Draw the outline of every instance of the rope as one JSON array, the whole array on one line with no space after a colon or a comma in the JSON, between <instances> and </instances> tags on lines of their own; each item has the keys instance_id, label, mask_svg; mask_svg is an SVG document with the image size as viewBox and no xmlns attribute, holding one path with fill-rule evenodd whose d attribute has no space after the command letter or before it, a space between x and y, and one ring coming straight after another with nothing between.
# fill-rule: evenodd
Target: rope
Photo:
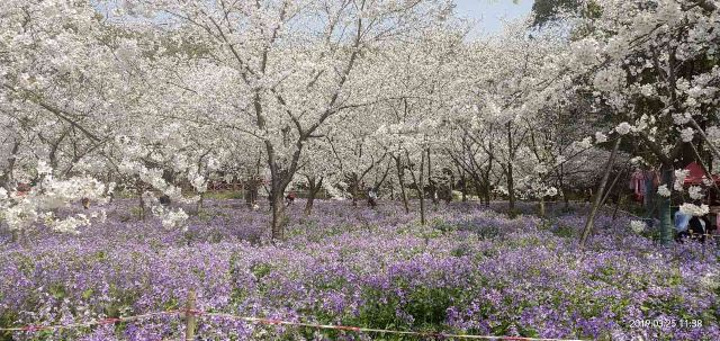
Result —
<instances>
[{"instance_id":1,"label":"rope","mask_svg":"<svg viewBox=\"0 0 720 341\"><path fill-rule=\"evenodd\" d=\"M526 337L456 334L432 332L405 331L338 325L317 324L298 322L294 322L275 319L241 316L223 313L210 313L199 310L185 309L152 313L123 317L114 317L91 321L84 323L76 323L61 325L30 325L21 327L5 328L0 328L0 331L19 332L36 332L41 331L70 329L100 325L114 324L120 322L136 321L153 317L175 315L179 315L205 317L215 317L230 320L241 321L266 325L280 325L312 328L317 329L389 334L419 336L423 337L485 340L520 341L584 341L575 339L539 338Z\"/></svg>"},{"instance_id":2,"label":"rope","mask_svg":"<svg viewBox=\"0 0 720 341\"><path fill-rule=\"evenodd\" d=\"M19 332L36 332L41 331L71 329L100 325L113 324L120 322L127 322L141 320L153 317L169 315L169 312L158 312L154 313L149 313L140 315L121 317L113 317L81 323L75 323L60 325L29 325L20 327L0 328L0 331Z\"/></svg>"},{"instance_id":3,"label":"rope","mask_svg":"<svg viewBox=\"0 0 720 341\"><path fill-rule=\"evenodd\" d=\"M440 338L451 338L464 339L487 340L520 341L583 341L581 340L574 340L547 338L536 338L526 337L504 336L476 335L462 334L454 334L434 332L403 331L383 329L338 325L327 325L285 321L273 319L239 316L221 313L203 313L198 316L217 317L234 320L257 323L268 325L281 325L305 327L320 329L349 331L360 332L405 335Z\"/></svg>"}]
</instances>

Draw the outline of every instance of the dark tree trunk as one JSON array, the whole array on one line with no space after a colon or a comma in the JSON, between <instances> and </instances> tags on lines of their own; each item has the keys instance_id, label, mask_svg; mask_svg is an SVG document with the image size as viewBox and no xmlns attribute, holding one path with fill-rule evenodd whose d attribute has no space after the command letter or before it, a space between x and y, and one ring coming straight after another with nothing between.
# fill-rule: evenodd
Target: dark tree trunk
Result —
<instances>
[{"instance_id":1,"label":"dark tree trunk","mask_svg":"<svg viewBox=\"0 0 720 341\"><path fill-rule=\"evenodd\" d=\"M274 241L280 240L284 240L285 236L285 227L288 221L285 210L285 206L283 203L283 197L282 195L283 191L279 192L273 192L272 217L272 223L271 227L272 239Z\"/></svg>"},{"instance_id":2,"label":"dark tree trunk","mask_svg":"<svg viewBox=\"0 0 720 341\"><path fill-rule=\"evenodd\" d=\"M409 208L409 204L404 182L404 169L403 169L400 161L400 157L397 157L396 159L395 157L398 179L401 191L401 195L406 215L407 213L408 215L410 211Z\"/></svg>"},{"instance_id":3,"label":"dark tree trunk","mask_svg":"<svg viewBox=\"0 0 720 341\"><path fill-rule=\"evenodd\" d=\"M506 173L509 201L509 211L511 216L514 216L515 204L514 182L513 171L513 165L514 157L512 127L511 122L507 122L507 134L509 153L509 158L506 164Z\"/></svg>"},{"instance_id":4,"label":"dark tree trunk","mask_svg":"<svg viewBox=\"0 0 720 341\"><path fill-rule=\"evenodd\" d=\"M138 180L137 187L137 192L139 200L139 218L144 221L145 220L146 212L146 208L145 203L143 197L143 187L144 187Z\"/></svg>"},{"instance_id":5,"label":"dark tree trunk","mask_svg":"<svg viewBox=\"0 0 720 341\"><path fill-rule=\"evenodd\" d=\"M418 191L420 202L421 225L425 225L425 214L424 191L424 180L423 171L425 160L425 153L421 153L420 173L419 176L419 187L416 182L416 187L418 187Z\"/></svg>"},{"instance_id":6,"label":"dark tree trunk","mask_svg":"<svg viewBox=\"0 0 720 341\"><path fill-rule=\"evenodd\" d=\"M256 204L258 196L258 182L255 178L244 182L245 196L246 205L249 207L253 207Z\"/></svg>"},{"instance_id":7,"label":"dark tree trunk","mask_svg":"<svg viewBox=\"0 0 720 341\"><path fill-rule=\"evenodd\" d=\"M304 211L304 215L311 215L315 199L318 193L322 187L323 178L321 176L318 181L313 177L308 178L308 189L309 191L307 200Z\"/></svg>"},{"instance_id":8,"label":"dark tree trunk","mask_svg":"<svg viewBox=\"0 0 720 341\"><path fill-rule=\"evenodd\" d=\"M427 170L428 172L427 176L430 193L430 197L432 201L433 205L435 205L439 204L439 199L437 193L437 189L435 181L432 179L431 158L431 154L429 148L427 151Z\"/></svg>"},{"instance_id":9,"label":"dark tree trunk","mask_svg":"<svg viewBox=\"0 0 720 341\"><path fill-rule=\"evenodd\" d=\"M347 178L351 181L350 187L352 199L352 206L358 206L358 198L360 194L359 186L359 182L358 178L356 174L352 174L352 176Z\"/></svg>"},{"instance_id":10,"label":"dark tree trunk","mask_svg":"<svg viewBox=\"0 0 720 341\"><path fill-rule=\"evenodd\" d=\"M10 155L7 160L8 165L6 170L0 176L0 187L5 189L9 191L10 189L10 183L12 179L12 174L14 170L14 166L17 158L13 156L17 155L20 145L19 141L15 141Z\"/></svg>"},{"instance_id":11,"label":"dark tree trunk","mask_svg":"<svg viewBox=\"0 0 720 341\"><path fill-rule=\"evenodd\" d=\"M485 193L484 187L482 183L479 179L475 178L477 179L473 179L473 183L475 190L476 196L478 197L478 201L482 204L483 204L486 196L486 191Z\"/></svg>"},{"instance_id":12,"label":"dark tree trunk","mask_svg":"<svg viewBox=\"0 0 720 341\"><path fill-rule=\"evenodd\" d=\"M662 244L667 245L673 241L674 233L674 226L671 211L671 198L657 195L657 204L659 209L660 231L660 240ZM661 169L661 179L662 183L667 184L668 188L672 188L673 184L673 166L663 166Z\"/></svg>"}]
</instances>

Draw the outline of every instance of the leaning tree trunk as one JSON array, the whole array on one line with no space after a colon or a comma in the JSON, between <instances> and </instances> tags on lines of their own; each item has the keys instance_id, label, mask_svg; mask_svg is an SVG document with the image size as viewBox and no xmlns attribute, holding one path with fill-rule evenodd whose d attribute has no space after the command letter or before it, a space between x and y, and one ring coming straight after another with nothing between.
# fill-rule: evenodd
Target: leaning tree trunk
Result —
<instances>
[{"instance_id":1,"label":"leaning tree trunk","mask_svg":"<svg viewBox=\"0 0 720 341\"><path fill-rule=\"evenodd\" d=\"M594 198L594 203L588 216L580 240L580 246L584 247L594 224L594 219L602 202L605 188L608 182L609 178L622 138L620 136L616 141L606 167L604 174Z\"/></svg>"}]
</instances>

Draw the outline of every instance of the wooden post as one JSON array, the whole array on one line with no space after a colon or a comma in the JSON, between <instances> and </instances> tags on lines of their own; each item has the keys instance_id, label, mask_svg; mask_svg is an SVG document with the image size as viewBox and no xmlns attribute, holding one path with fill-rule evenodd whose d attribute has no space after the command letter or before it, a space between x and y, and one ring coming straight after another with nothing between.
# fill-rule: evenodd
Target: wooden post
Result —
<instances>
[{"instance_id":1,"label":"wooden post","mask_svg":"<svg viewBox=\"0 0 720 341\"><path fill-rule=\"evenodd\" d=\"M187 300L186 305L186 311L185 315L186 321L186 332L185 341L195 341L195 331L197 323L196 318L194 314L196 307L196 293L194 289L190 289Z\"/></svg>"}]
</instances>

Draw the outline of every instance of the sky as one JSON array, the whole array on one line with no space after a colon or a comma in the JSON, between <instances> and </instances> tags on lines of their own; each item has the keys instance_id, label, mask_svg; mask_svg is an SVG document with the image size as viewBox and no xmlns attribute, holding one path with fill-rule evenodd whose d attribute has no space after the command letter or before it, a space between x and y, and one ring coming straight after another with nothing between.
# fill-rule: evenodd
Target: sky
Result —
<instances>
[{"instance_id":1,"label":"sky","mask_svg":"<svg viewBox=\"0 0 720 341\"><path fill-rule=\"evenodd\" d=\"M522 17L530 13L534 0L516 0L514 4L512 0L455 0L457 5L456 10L458 15L467 17L479 21L470 35L474 37L498 33L502 28L502 18L509 19Z\"/></svg>"}]
</instances>

